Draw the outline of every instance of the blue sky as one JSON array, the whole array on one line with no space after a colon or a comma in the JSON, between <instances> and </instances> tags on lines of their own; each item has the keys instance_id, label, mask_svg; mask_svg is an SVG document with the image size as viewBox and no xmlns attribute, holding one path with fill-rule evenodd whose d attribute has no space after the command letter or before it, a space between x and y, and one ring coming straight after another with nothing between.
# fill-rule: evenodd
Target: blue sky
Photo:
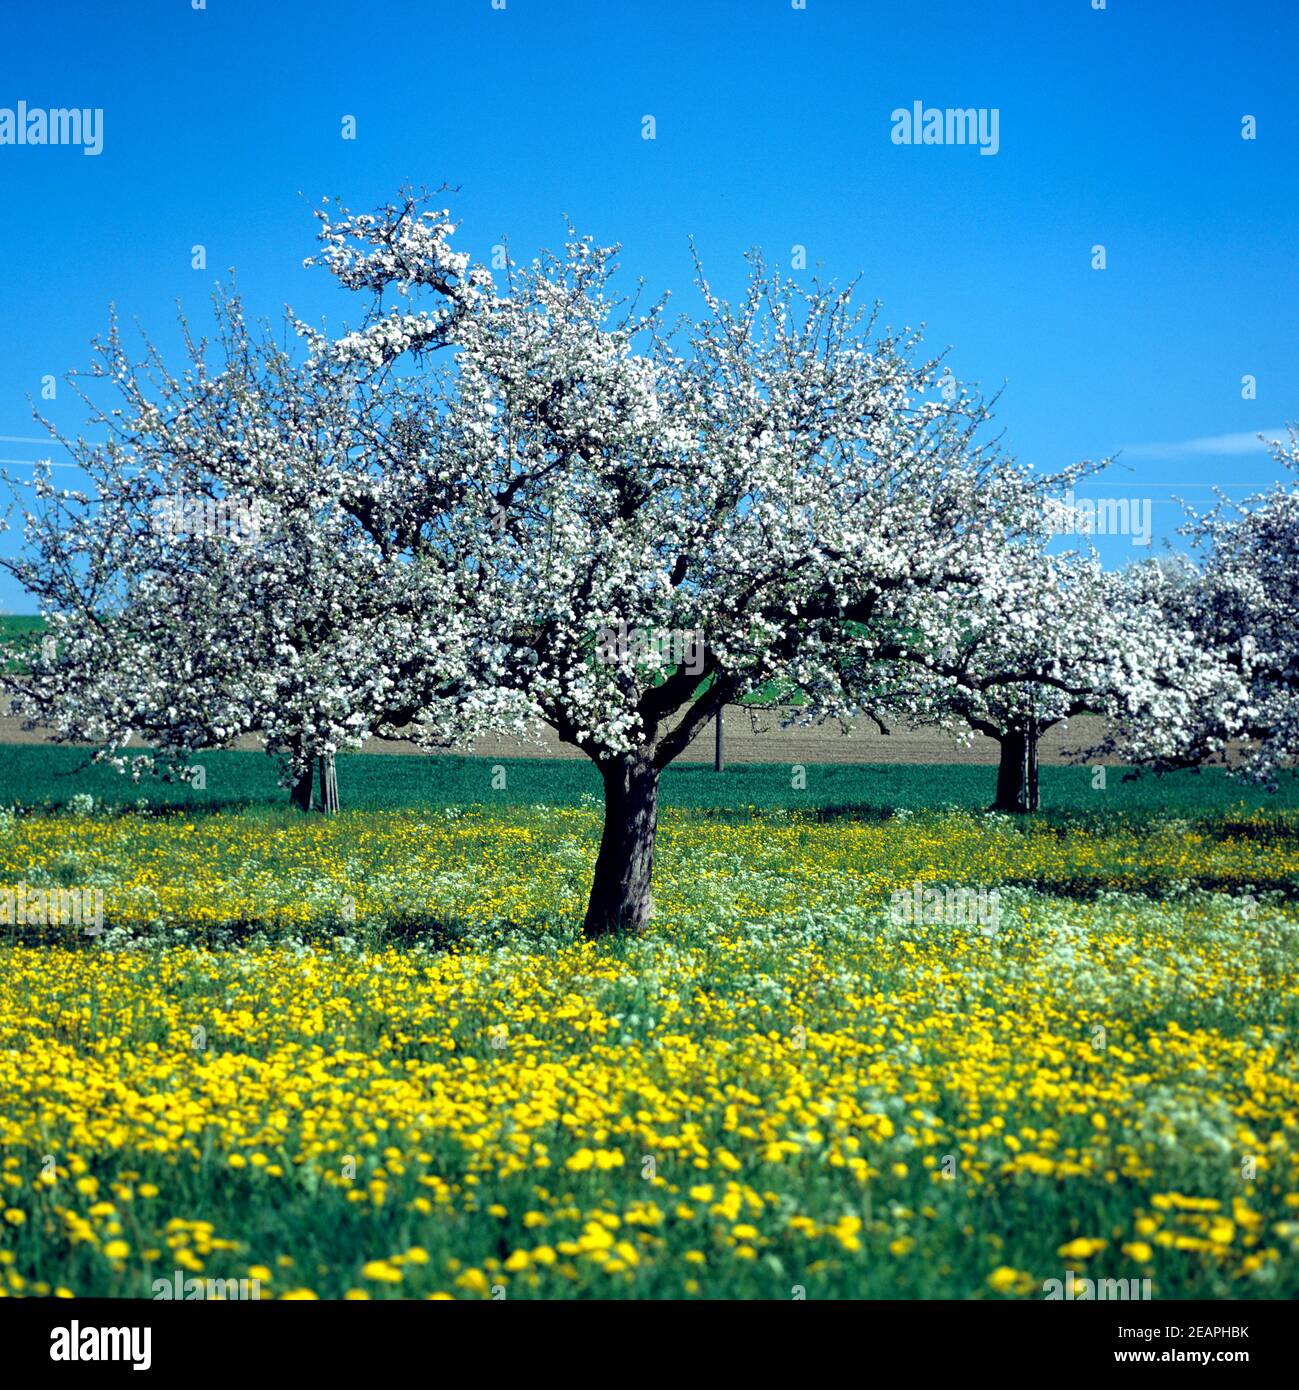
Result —
<instances>
[{"instance_id":1,"label":"blue sky","mask_svg":"<svg viewBox=\"0 0 1299 1390\"><path fill-rule=\"evenodd\" d=\"M460 184L461 245L483 258L506 235L516 256L562 240L564 213L599 240L623 243L622 265L691 307L689 236L723 289L738 284L743 250L756 244L785 265L795 244L830 277L859 277L892 325L926 323L928 344L946 348L956 375L1004 391L997 415L1008 449L1043 469L1124 451L1094 495L1153 498L1155 544L1178 524L1174 495L1203 499L1215 483L1241 493L1277 475L1251 438L1299 417L1299 103L1294 100L1299 8L1292 0L1107 0L995 0L907 5L868 0L716 0L506 0L431 0L366 7L329 1L139 0L128 7L46 0L0 17L0 106L103 108L103 151L0 144L0 455L14 473L43 453L28 407L44 375L83 365L112 303L169 348L177 299L201 323L212 285L232 266L250 308L274 317L284 304L337 325L352 306L301 260L314 249L311 207L327 194L364 209L388 199L402 182ZM913 105L997 109L1000 150L894 144L891 112ZM62 385L51 416L73 429L83 414ZM30 600L0 577L0 610L30 611ZM1145 552L1118 537L1100 544L1108 564ZM206 246L207 270L190 268L194 244ZM1257 377L1257 399L1241 399L1244 375ZM1091 269L1093 245L1106 247L1107 269ZM1257 119L1257 139L1241 139L1243 116ZM357 139L341 138L343 116L355 116ZM642 139L643 116L655 117L656 139Z\"/></svg>"}]
</instances>

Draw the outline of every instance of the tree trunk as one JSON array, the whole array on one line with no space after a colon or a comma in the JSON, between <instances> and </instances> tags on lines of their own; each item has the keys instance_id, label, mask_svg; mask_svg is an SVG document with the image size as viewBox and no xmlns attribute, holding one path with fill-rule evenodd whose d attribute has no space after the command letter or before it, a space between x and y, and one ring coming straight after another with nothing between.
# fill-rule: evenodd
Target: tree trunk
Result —
<instances>
[{"instance_id":1,"label":"tree trunk","mask_svg":"<svg viewBox=\"0 0 1299 1390\"><path fill-rule=\"evenodd\" d=\"M313 764L308 763L304 772L296 776L293 782L290 794L290 804L296 810L310 812L312 803L313 779Z\"/></svg>"},{"instance_id":2,"label":"tree trunk","mask_svg":"<svg viewBox=\"0 0 1299 1390\"><path fill-rule=\"evenodd\" d=\"M597 937L616 932L637 933L644 928L651 912L651 884L657 821L658 770L650 758L640 754L599 763L605 789L605 818L584 928L585 936Z\"/></svg>"},{"instance_id":3,"label":"tree trunk","mask_svg":"<svg viewBox=\"0 0 1299 1390\"><path fill-rule=\"evenodd\" d=\"M1027 811L1029 798L1027 783L1027 741L1025 733L1020 730L1012 730L1002 735L999 741L1000 753L997 779L996 796L992 810L1018 814Z\"/></svg>"}]
</instances>

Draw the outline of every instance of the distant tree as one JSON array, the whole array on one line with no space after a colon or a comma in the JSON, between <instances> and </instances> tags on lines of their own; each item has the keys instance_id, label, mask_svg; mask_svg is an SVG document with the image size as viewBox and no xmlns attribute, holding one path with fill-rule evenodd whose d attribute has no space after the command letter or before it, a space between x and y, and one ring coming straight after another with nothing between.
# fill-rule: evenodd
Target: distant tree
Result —
<instances>
[{"instance_id":1,"label":"distant tree","mask_svg":"<svg viewBox=\"0 0 1299 1390\"><path fill-rule=\"evenodd\" d=\"M1200 560L1198 569L1189 562L1165 568L1152 592L1170 622L1195 631L1199 647L1231 675L1239 687L1220 698L1200 701L1184 724L1163 730L1170 745L1164 760L1169 766L1221 759L1232 741L1239 742L1237 769L1256 779L1268 781L1299 757L1299 433L1292 425L1285 440L1268 441L1271 457L1291 475L1266 491L1235 503L1220 494L1217 504L1204 515L1193 515L1183 529Z\"/></svg>"},{"instance_id":2,"label":"distant tree","mask_svg":"<svg viewBox=\"0 0 1299 1390\"><path fill-rule=\"evenodd\" d=\"M89 480L90 487L58 488L48 468L38 470L22 509L26 546L19 558L0 562L38 601L47 629L5 679L18 712L62 740L89 742L118 767L173 766L251 732L281 761L294 806L310 808L314 765L327 771L338 748L355 747L381 724L389 707L411 703L405 661L412 624L400 571L390 565L349 511L350 453L361 436L365 407L345 374L324 364L298 364L268 333L248 327L237 296L217 297L215 341L196 339L182 322L186 367L174 375L147 343L141 363L131 358L115 320L87 375L74 378L101 444L52 434ZM388 430L388 448L400 447L399 421ZM422 659L418 679L428 678L433 664Z\"/></svg>"},{"instance_id":3,"label":"distant tree","mask_svg":"<svg viewBox=\"0 0 1299 1390\"><path fill-rule=\"evenodd\" d=\"M1230 672L1202 649L1191 626L1176 621L1160 598L1167 575L1163 566L1137 565L1120 572L1104 572L1095 557L1073 554L1054 556L1029 544L1011 549L1007 562L973 591L954 597L946 611L921 612L914 599L897 617L904 638L894 647L887 681L867 670L863 683L877 716L980 733L998 742L999 760L993 809L1017 814L1038 806L1036 740L1052 728L1082 713L1106 717L1110 730L1090 751L1094 755L1121 750L1135 762L1167 760L1182 743L1178 730L1187 729L1206 699L1221 700L1236 687Z\"/></svg>"}]
</instances>

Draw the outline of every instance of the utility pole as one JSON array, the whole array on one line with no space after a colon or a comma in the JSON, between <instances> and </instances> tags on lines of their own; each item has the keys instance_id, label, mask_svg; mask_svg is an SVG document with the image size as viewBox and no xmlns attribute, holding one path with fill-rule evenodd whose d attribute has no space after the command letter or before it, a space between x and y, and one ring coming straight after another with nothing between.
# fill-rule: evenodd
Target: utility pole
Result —
<instances>
[{"instance_id":1,"label":"utility pole","mask_svg":"<svg viewBox=\"0 0 1299 1390\"><path fill-rule=\"evenodd\" d=\"M718 706L715 718L715 751L714 768L715 772L723 772L724 764L723 735L723 718L724 706Z\"/></svg>"}]
</instances>

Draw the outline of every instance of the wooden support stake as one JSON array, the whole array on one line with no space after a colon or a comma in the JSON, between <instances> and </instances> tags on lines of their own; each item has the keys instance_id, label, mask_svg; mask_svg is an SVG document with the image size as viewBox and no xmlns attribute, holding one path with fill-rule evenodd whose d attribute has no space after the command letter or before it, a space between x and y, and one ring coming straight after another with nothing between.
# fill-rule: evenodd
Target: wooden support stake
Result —
<instances>
[{"instance_id":1,"label":"wooden support stake","mask_svg":"<svg viewBox=\"0 0 1299 1390\"><path fill-rule=\"evenodd\" d=\"M320 808L323 814L330 815L339 811L339 802L335 756L322 754L319 759L321 797Z\"/></svg>"}]
</instances>

